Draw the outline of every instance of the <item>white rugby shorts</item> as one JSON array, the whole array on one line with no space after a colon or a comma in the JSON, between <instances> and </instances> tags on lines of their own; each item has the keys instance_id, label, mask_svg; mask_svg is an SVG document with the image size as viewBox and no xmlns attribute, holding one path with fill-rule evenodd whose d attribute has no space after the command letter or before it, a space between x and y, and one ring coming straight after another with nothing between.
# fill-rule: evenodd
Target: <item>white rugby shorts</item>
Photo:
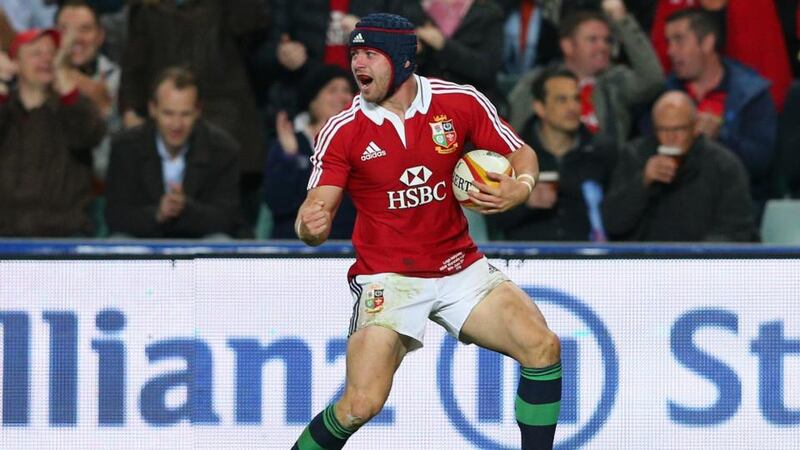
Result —
<instances>
[{"instance_id":1,"label":"white rugby shorts","mask_svg":"<svg viewBox=\"0 0 800 450\"><path fill-rule=\"evenodd\" d=\"M413 339L409 351L421 348L428 318L432 320L446 329L448 333L458 339L461 328L474 307L496 287L503 282L510 280L502 272L489 264L485 256L458 273L437 278L423 278L406 276L394 273L383 273L367 275L357 275L349 282L354 299L353 314L350 321L349 336L365 327L374 325L386 327Z\"/></svg>"}]
</instances>

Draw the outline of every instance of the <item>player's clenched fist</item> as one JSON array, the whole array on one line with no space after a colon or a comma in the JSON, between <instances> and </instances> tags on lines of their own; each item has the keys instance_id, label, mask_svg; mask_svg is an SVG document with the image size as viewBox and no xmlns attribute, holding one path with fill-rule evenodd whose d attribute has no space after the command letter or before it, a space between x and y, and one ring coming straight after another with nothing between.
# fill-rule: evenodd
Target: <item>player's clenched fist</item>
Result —
<instances>
[{"instance_id":1,"label":"player's clenched fist","mask_svg":"<svg viewBox=\"0 0 800 450\"><path fill-rule=\"evenodd\" d=\"M317 200L311 203L303 205L300 210L296 227L296 231L300 239L310 245L318 245L324 241L330 229L332 218L331 212L325 208L325 203L321 200Z\"/></svg>"}]
</instances>

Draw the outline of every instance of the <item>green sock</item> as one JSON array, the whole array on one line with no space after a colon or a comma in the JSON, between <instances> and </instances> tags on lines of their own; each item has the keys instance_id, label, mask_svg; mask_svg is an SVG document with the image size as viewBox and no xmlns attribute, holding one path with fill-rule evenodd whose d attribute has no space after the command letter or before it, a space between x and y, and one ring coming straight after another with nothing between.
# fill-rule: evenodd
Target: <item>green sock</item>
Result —
<instances>
[{"instance_id":1,"label":"green sock","mask_svg":"<svg viewBox=\"0 0 800 450\"><path fill-rule=\"evenodd\" d=\"M342 449L348 438L357 430L347 428L339 422L334 413L334 405L331 404L313 419L303 432L291 450L337 450Z\"/></svg>"},{"instance_id":2,"label":"green sock","mask_svg":"<svg viewBox=\"0 0 800 450\"><path fill-rule=\"evenodd\" d=\"M516 418L521 431L522 450L529 450L552 449L556 425L560 412L562 364L558 363L545 368L522 368L515 405Z\"/></svg>"}]
</instances>

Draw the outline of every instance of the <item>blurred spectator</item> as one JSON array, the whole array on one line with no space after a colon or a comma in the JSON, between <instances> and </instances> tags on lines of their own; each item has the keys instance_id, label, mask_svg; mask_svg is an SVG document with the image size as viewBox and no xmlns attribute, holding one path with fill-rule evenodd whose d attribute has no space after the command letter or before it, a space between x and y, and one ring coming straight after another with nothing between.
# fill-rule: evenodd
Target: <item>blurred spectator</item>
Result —
<instances>
[{"instance_id":1,"label":"blurred spectator","mask_svg":"<svg viewBox=\"0 0 800 450\"><path fill-rule=\"evenodd\" d=\"M505 213L489 216L493 236L506 240L547 241L585 241L589 239L591 227L582 185L586 180L593 180L603 187L609 186L618 151L610 138L592 135L580 121L581 109L577 76L566 69L552 67L543 70L532 86L534 115L519 132L524 141L536 149L540 171L540 178L526 203Z\"/></svg>"},{"instance_id":2,"label":"blurred spectator","mask_svg":"<svg viewBox=\"0 0 800 450\"><path fill-rule=\"evenodd\" d=\"M120 109L125 127L131 127L142 123L153 79L167 66L184 66L194 73L204 97L203 114L208 121L224 129L237 141L240 147L241 191L245 218L251 223L255 223L260 202L261 172L263 167L264 147L263 130L245 65L244 50L265 33L268 25L267 9L263 0L224 1L220 0L138 0L131 5L129 16L129 34L122 62L122 74L120 90Z\"/></svg>"},{"instance_id":3,"label":"blurred spectator","mask_svg":"<svg viewBox=\"0 0 800 450\"><path fill-rule=\"evenodd\" d=\"M389 1L348 0L297 0L293 1L272 0L273 19L271 34L273 38L271 43L261 49L262 69L267 71L274 67L293 72L299 69L309 60L319 64L333 64L349 70L349 51L346 44L350 33L361 15L387 8Z\"/></svg>"},{"instance_id":4,"label":"blurred spectator","mask_svg":"<svg viewBox=\"0 0 800 450\"><path fill-rule=\"evenodd\" d=\"M625 142L630 134L632 126L631 109L634 105L649 103L663 88L663 76L661 67L649 41L633 17L628 14L621 0L604 0L605 15L591 11L578 11L565 18L560 25L560 44L564 59L563 64L578 76L580 83L582 115L582 121L592 133L601 132L615 139L618 144ZM535 69L524 76L509 95L512 111L510 119L512 125L519 130L531 114L530 107L531 101L530 86L537 73ZM632 67L611 63L611 28L621 41Z\"/></svg>"},{"instance_id":5,"label":"blurred spectator","mask_svg":"<svg viewBox=\"0 0 800 450\"><path fill-rule=\"evenodd\" d=\"M786 47L773 0L660 0L650 35L666 73L670 71L671 63L668 53L668 43L665 32L666 23L674 13L681 10L701 8L709 13L711 18L718 22L720 31L717 43L722 54L754 69L761 75L772 82L770 89L776 107L780 110L792 77Z\"/></svg>"},{"instance_id":6,"label":"blurred spectator","mask_svg":"<svg viewBox=\"0 0 800 450\"><path fill-rule=\"evenodd\" d=\"M68 62L68 50L72 45L67 41L59 51L60 34L55 30L32 29L18 34L9 49L10 58L0 51L0 212L0 236L48 236L67 237L92 235L92 226L87 211L91 198L91 150L102 138L104 131L103 121L91 102L78 92L73 71Z\"/></svg>"},{"instance_id":7,"label":"blurred spectator","mask_svg":"<svg viewBox=\"0 0 800 450\"><path fill-rule=\"evenodd\" d=\"M591 10L602 11L602 6L603 0L537 0L537 5L542 8L543 17L556 24L560 23L560 19L567 16L573 12L579 10ZM652 23L652 19L656 3L660 0L623 0L629 12L635 16L638 22L644 30L649 30ZM515 4L517 0L498 0L506 9L509 4Z\"/></svg>"},{"instance_id":8,"label":"blurred spectator","mask_svg":"<svg viewBox=\"0 0 800 450\"><path fill-rule=\"evenodd\" d=\"M119 0L115 0L106 3L119 3L118 7L109 5L97 5L98 10L102 27L105 31L105 38L102 53L106 55L110 60L120 63L122 60L125 44L127 42L130 2ZM102 2L92 2L95 3L104 3Z\"/></svg>"},{"instance_id":9,"label":"blurred spectator","mask_svg":"<svg viewBox=\"0 0 800 450\"><path fill-rule=\"evenodd\" d=\"M271 239L296 239L294 224L298 208L305 199L307 192L307 185L311 172L310 157L313 153L313 139L328 119L342 111L353 100L352 74L337 66L325 65L314 70L305 77L302 83L300 106L304 111L295 118L293 126L285 111L278 114L276 126L277 138L270 143L264 171L265 175L264 200L269 207L273 218L273 228ZM348 196L344 196L333 223L330 238L335 239L350 239L355 221L355 210Z\"/></svg>"},{"instance_id":10,"label":"blurred spectator","mask_svg":"<svg viewBox=\"0 0 800 450\"><path fill-rule=\"evenodd\" d=\"M71 65L76 68L75 78L80 93L92 101L106 121L106 135L101 143L93 149L93 166L95 179L102 184L105 179L110 151L110 135L122 128L116 105L120 79L120 67L99 52L106 34L100 24L97 12L85 0L66 0L60 7L56 15L56 24L61 33L70 33L75 36L72 47L68 50Z\"/></svg>"},{"instance_id":11,"label":"blurred spectator","mask_svg":"<svg viewBox=\"0 0 800 450\"><path fill-rule=\"evenodd\" d=\"M293 72L303 66L309 59L321 63L338 65L343 68L349 68L349 54L346 43L349 35L358 20L358 16L350 12L355 9L364 14L367 7L357 1L353 2L338 0L329 1L307 0L308 1L276 2L276 29L282 33L276 51L277 62L284 68Z\"/></svg>"},{"instance_id":12,"label":"blurred spectator","mask_svg":"<svg viewBox=\"0 0 800 450\"><path fill-rule=\"evenodd\" d=\"M603 204L603 216L607 231L612 238L639 241L677 241L688 242L711 241L749 241L753 239L755 228L746 172L740 161L728 150L699 132L702 125L692 99L682 91L670 91L663 95L653 107L652 118L656 135L639 138L627 146L616 169L610 191Z\"/></svg>"},{"instance_id":13,"label":"blurred spectator","mask_svg":"<svg viewBox=\"0 0 800 450\"><path fill-rule=\"evenodd\" d=\"M497 86L497 76L503 64L503 12L499 5L492 1L482 0L421 0L408 3L401 12L404 17L408 17L417 27L416 31L420 45L417 57L417 73L427 77L439 78L457 83L471 85L488 97L499 110L501 115L507 116L507 103Z\"/></svg>"},{"instance_id":14,"label":"blurred spectator","mask_svg":"<svg viewBox=\"0 0 800 450\"><path fill-rule=\"evenodd\" d=\"M190 72L180 68L167 68L158 79L148 107L152 121L122 132L116 136L112 148L107 189L107 221L113 237L164 238L214 238L231 236L235 233L238 203L238 159L236 143L227 133L201 119L198 83Z\"/></svg>"},{"instance_id":15,"label":"blurred spectator","mask_svg":"<svg viewBox=\"0 0 800 450\"><path fill-rule=\"evenodd\" d=\"M35 28L48 28L54 26L54 17L57 7L57 2L54 0L0 0L0 8L4 13L13 27L18 32Z\"/></svg>"},{"instance_id":16,"label":"blurred spectator","mask_svg":"<svg viewBox=\"0 0 800 450\"><path fill-rule=\"evenodd\" d=\"M544 18L557 25L560 23L561 19L575 10L595 9L599 10L599 6L602 0L536 0L537 7L541 8L542 13ZM515 6L518 0L497 0L503 7L506 11L510 7Z\"/></svg>"},{"instance_id":17,"label":"blurred spectator","mask_svg":"<svg viewBox=\"0 0 800 450\"><path fill-rule=\"evenodd\" d=\"M537 5L541 8L543 16L546 19L557 25L560 21L561 16L561 12L563 8L562 0L537 0ZM517 0L500 0L500 4L513 3Z\"/></svg>"},{"instance_id":18,"label":"blurred spectator","mask_svg":"<svg viewBox=\"0 0 800 450\"><path fill-rule=\"evenodd\" d=\"M13 39L16 34L16 31L13 27L8 18L2 9L0 9L0 50L4 51L9 48L11 43Z\"/></svg>"},{"instance_id":19,"label":"blurred spectator","mask_svg":"<svg viewBox=\"0 0 800 450\"><path fill-rule=\"evenodd\" d=\"M668 52L674 71L667 79L667 88L685 90L697 102L698 116L697 131L710 139L718 140L739 156L748 172L751 185L751 194L755 202L756 217L760 217L760 211L770 191L769 173L775 150L777 114L769 92L769 82L754 71L730 59L721 57L718 23L703 10L683 10L676 13L668 19L665 30L668 43Z\"/></svg>"},{"instance_id":20,"label":"blurred spectator","mask_svg":"<svg viewBox=\"0 0 800 450\"><path fill-rule=\"evenodd\" d=\"M800 125L800 80L795 80L790 87L787 97L784 110L780 113L779 120L775 164L773 164L773 173L771 177L774 188L773 196L778 198L788 196L800 199Z\"/></svg>"},{"instance_id":21,"label":"blurred spectator","mask_svg":"<svg viewBox=\"0 0 800 450\"><path fill-rule=\"evenodd\" d=\"M656 7L659 1L660 0L625 0L626 6L632 15L634 15L644 31L650 31L652 28Z\"/></svg>"},{"instance_id":22,"label":"blurred spectator","mask_svg":"<svg viewBox=\"0 0 800 450\"><path fill-rule=\"evenodd\" d=\"M559 0L555 3L560 3L559 14L560 18L562 21L567 17L579 11L587 11L591 10L599 12L602 12L602 6L603 0Z\"/></svg>"},{"instance_id":23,"label":"blurred spectator","mask_svg":"<svg viewBox=\"0 0 800 450\"><path fill-rule=\"evenodd\" d=\"M558 33L557 26L543 16L543 12L536 0L518 0L512 4L505 13L504 36L503 67L500 73L499 82L502 93L506 95L519 79L521 75L537 66L545 65L560 56L560 51L558 47Z\"/></svg>"},{"instance_id":24,"label":"blurred spectator","mask_svg":"<svg viewBox=\"0 0 800 450\"><path fill-rule=\"evenodd\" d=\"M794 78L800 77L800 0L774 0L777 13L781 26L786 47L789 64Z\"/></svg>"},{"instance_id":25,"label":"blurred spectator","mask_svg":"<svg viewBox=\"0 0 800 450\"><path fill-rule=\"evenodd\" d=\"M257 77L258 94L266 112L267 128L272 130L277 112L284 111L291 117L303 111L297 105L300 85L307 73L324 64L334 64L350 71L348 48L345 43L360 16L373 12L391 10L392 0L272 0L272 21L270 32L271 38L262 44L254 55L255 73Z\"/></svg>"},{"instance_id":26,"label":"blurred spectator","mask_svg":"<svg viewBox=\"0 0 800 450\"><path fill-rule=\"evenodd\" d=\"M87 3L100 15L119 12L124 6L126 2L125 0L87 0ZM66 3L64 0L57 0L58 5L62 5Z\"/></svg>"}]
</instances>

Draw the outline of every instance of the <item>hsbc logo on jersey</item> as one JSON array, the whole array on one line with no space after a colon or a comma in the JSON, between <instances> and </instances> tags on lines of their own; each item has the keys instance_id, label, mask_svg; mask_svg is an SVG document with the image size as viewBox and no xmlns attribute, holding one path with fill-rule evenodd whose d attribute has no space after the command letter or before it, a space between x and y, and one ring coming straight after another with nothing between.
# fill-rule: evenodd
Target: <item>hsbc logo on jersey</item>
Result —
<instances>
[{"instance_id":1,"label":"hsbc logo on jersey","mask_svg":"<svg viewBox=\"0 0 800 450\"><path fill-rule=\"evenodd\" d=\"M388 191L388 209L392 210L412 208L430 203L434 201L443 201L446 197L446 185L445 181L441 181L433 186L426 185L432 175L432 171L424 166L415 166L405 170L399 179L408 189L396 191Z\"/></svg>"}]
</instances>

